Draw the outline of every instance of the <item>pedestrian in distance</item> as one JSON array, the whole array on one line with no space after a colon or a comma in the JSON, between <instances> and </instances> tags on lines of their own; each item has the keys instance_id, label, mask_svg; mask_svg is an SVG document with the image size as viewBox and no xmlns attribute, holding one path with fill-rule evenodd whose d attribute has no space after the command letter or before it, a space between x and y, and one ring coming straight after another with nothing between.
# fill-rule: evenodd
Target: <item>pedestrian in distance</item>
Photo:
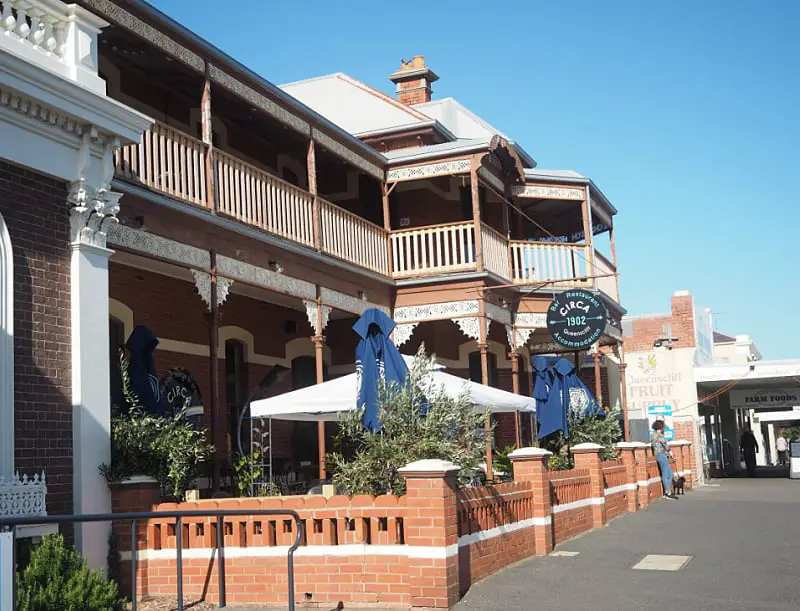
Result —
<instances>
[{"instance_id":1,"label":"pedestrian in distance","mask_svg":"<svg viewBox=\"0 0 800 611\"><path fill-rule=\"evenodd\" d=\"M788 442L784 435L782 431L779 436L776 440L776 448L778 455L778 462L781 467L787 466L788 460Z\"/></svg>"},{"instance_id":2,"label":"pedestrian in distance","mask_svg":"<svg viewBox=\"0 0 800 611\"><path fill-rule=\"evenodd\" d=\"M664 420L656 420L652 426L653 432L651 442L654 454L660 470L665 499L677 500L678 496L672 493L673 473L670 463L671 455L664 433Z\"/></svg>"},{"instance_id":3,"label":"pedestrian in distance","mask_svg":"<svg viewBox=\"0 0 800 611\"><path fill-rule=\"evenodd\" d=\"M756 455L759 450L759 445L754 435L749 426L746 426L740 438L740 448L743 455L746 467L747 475L752 478L756 473Z\"/></svg>"}]
</instances>

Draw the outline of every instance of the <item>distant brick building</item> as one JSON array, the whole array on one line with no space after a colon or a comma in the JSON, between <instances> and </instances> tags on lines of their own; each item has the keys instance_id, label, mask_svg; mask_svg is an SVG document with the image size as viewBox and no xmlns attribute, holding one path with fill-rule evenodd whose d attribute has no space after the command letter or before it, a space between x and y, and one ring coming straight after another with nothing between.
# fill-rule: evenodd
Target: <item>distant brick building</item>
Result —
<instances>
[{"instance_id":1,"label":"distant brick building","mask_svg":"<svg viewBox=\"0 0 800 611\"><path fill-rule=\"evenodd\" d=\"M657 406L667 406L671 409L675 438L692 441L695 455L694 471L697 479L703 475L702 463L699 402L694 373L695 366L711 364L713 357L713 332L710 310L697 308L690 293L686 291L678 291L672 296L670 313L635 316L626 316L623 320L623 335L627 368L626 386L632 440L649 441L652 418L648 418L648 411Z\"/></svg>"}]
</instances>

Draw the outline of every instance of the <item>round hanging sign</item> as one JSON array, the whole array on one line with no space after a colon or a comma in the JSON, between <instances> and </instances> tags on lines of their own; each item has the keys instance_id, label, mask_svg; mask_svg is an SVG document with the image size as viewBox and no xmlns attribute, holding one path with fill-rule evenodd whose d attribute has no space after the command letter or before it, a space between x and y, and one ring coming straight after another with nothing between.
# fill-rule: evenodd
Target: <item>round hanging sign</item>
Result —
<instances>
[{"instance_id":1,"label":"round hanging sign","mask_svg":"<svg viewBox=\"0 0 800 611\"><path fill-rule=\"evenodd\" d=\"M547 327L554 341L567 348L574 350L579 350L588 348L599 340L605 328L608 314L605 306L599 298L589 291L578 289L565 291L556 297L549 306L547 313Z\"/></svg>"}]
</instances>

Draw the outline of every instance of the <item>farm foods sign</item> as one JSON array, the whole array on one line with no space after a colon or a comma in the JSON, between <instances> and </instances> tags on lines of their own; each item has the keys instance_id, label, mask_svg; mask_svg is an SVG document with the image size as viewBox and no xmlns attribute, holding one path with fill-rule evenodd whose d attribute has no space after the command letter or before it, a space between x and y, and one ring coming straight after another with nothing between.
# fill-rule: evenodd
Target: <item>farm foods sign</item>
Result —
<instances>
[{"instance_id":1,"label":"farm foods sign","mask_svg":"<svg viewBox=\"0 0 800 611\"><path fill-rule=\"evenodd\" d=\"M730 403L732 409L791 409L796 406L800 406L800 386L788 387L766 388L752 390L730 390Z\"/></svg>"}]
</instances>

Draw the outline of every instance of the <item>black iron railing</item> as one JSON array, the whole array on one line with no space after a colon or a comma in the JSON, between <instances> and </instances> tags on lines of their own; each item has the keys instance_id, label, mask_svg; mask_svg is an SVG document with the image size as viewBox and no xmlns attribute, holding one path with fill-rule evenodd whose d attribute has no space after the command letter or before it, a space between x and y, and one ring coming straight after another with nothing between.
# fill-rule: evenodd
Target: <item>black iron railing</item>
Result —
<instances>
[{"instance_id":1,"label":"black iron railing","mask_svg":"<svg viewBox=\"0 0 800 611\"><path fill-rule=\"evenodd\" d=\"M183 534L182 522L184 518L216 517L216 552L218 566L219 608L226 607L226 595L223 523L225 517L246 516L290 515L297 525L295 541L287 550L288 589L288 611L295 611L294 576L294 553L301 543L303 534L303 524L298 512L291 510L191 510L182 511L121 513L4 518L0 519L0 530L10 529L15 534L16 527L26 525L126 521L131 520L131 550L132 610L137 611L137 551L136 546L138 521L153 519L175 519L177 578L177 602L179 611L183 611L183 576L182 566ZM16 590L14 598L16 608ZM16 567L16 559L12 565Z\"/></svg>"}]
</instances>

